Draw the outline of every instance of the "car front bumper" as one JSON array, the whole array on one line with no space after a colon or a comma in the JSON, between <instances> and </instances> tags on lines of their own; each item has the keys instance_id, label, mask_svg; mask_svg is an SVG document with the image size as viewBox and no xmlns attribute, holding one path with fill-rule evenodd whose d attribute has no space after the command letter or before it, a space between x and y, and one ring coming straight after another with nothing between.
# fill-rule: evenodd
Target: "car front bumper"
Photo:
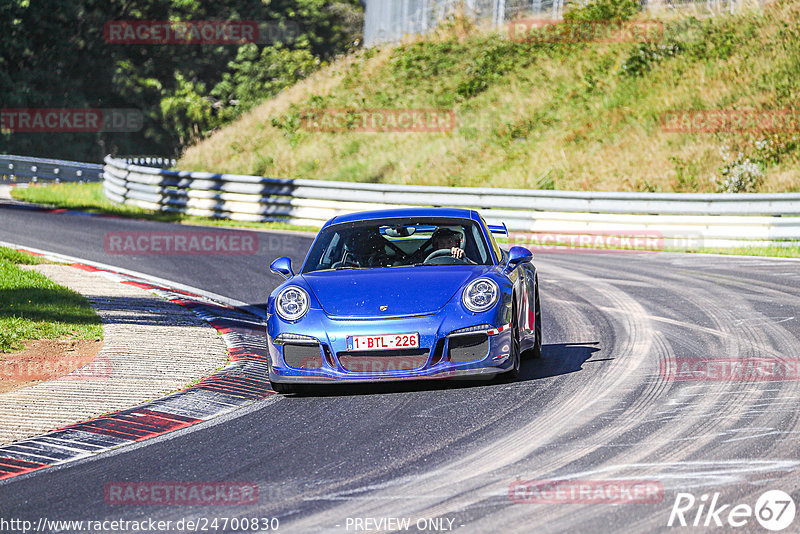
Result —
<instances>
[{"instance_id":1,"label":"car front bumper","mask_svg":"<svg viewBox=\"0 0 800 534\"><path fill-rule=\"evenodd\" d=\"M268 322L268 340L270 360L269 380L276 383L307 383L360 382L435 379L488 378L510 370L514 363L510 357L512 340L507 314L501 305L485 314L455 315L446 312L410 318L376 319L332 319L319 310L310 310L308 316L295 323L288 323L273 315ZM419 332L419 348L414 350L364 351L355 352L347 350L347 337L355 335L389 335ZM477 326L478 330L464 331Z\"/></svg>"}]
</instances>

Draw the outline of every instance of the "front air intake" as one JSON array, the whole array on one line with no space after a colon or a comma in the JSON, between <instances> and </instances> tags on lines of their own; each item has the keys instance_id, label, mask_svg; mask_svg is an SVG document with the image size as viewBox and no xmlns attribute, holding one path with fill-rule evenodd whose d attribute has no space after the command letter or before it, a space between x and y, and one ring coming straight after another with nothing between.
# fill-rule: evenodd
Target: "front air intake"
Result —
<instances>
[{"instance_id":1,"label":"front air intake","mask_svg":"<svg viewBox=\"0 0 800 534\"><path fill-rule=\"evenodd\" d=\"M283 345L283 357L286 364L291 367L299 369L318 369L322 367L323 361L319 343L314 344L285 342Z\"/></svg>"},{"instance_id":2,"label":"front air intake","mask_svg":"<svg viewBox=\"0 0 800 534\"><path fill-rule=\"evenodd\" d=\"M422 368L427 363L429 351L425 349L400 349L398 350L388 350L369 353L359 352L340 352L336 354L341 364L346 370L354 372L375 374L407 371Z\"/></svg>"},{"instance_id":3,"label":"front air intake","mask_svg":"<svg viewBox=\"0 0 800 534\"><path fill-rule=\"evenodd\" d=\"M448 338L448 359L452 362L459 363L483 359L487 354L489 350L489 339L486 333L478 333L476 334L459 335Z\"/></svg>"}]
</instances>

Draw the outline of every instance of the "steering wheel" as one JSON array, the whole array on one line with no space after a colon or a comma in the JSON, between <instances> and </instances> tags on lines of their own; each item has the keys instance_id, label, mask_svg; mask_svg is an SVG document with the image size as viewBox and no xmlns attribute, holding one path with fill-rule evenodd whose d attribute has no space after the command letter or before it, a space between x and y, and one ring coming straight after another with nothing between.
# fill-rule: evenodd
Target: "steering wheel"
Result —
<instances>
[{"instance_id":1,"label":"steering wheel","mask_svg":"<svg viewBox=\"0 0 800 534\"><path fill-rule=\"evenodd\" d=\"M452 253L450 248L445 249L439 249L434 251L426 257L423 263L427 263L431 260L438 257L444 256L448 256Z\"/></svg>"}]
</instances>

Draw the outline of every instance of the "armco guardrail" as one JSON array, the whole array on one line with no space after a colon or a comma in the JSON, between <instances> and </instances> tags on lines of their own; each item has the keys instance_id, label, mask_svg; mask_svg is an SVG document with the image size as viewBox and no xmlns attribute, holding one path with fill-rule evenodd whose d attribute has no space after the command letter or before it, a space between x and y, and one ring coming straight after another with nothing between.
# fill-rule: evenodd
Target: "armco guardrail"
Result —
<instances>
[{"instance_id":1,"label":"armco guardrail","mask_svg":"<svg viewBox=\"0 0 800 534\"><path fill-rule=\"evenodd\" d=\"M168 167L176 166L177 160L163 157L145 156L127 156L123 159L127 164L144 166L149 167L159 167L163 166Z\"/></svg>"},{"instance_id":2,"label":"armco guardrail","mask_svg":"<svg viewBox=\"0 0 800 534\"><path fill-rule=\"evenodd\" d=\"M97 164L9 155L0 155L0 181L8 183L19 183L45 181L64 182L96 182L102 180L103 165Z\"/></svg>"},{"instance_id":3,"label":"armco guardrail","mask_svg":"<svg viewBox=\"0 0 800 534\"><path fill-rule=\"evenodd\" d=\"M744 243L760 244L800 238L800 211L800 194L714 194L585 192L418 186L267 178L254 176L175 171L133 165L110 156L105 159L104 188L106 196L113 201L150 209L245 221L282 221L302 225L319 226L334 215L362 210L415 205L477 208L489 222L505 221L511 231L545 234L578 234L648 232L664 236L666 246L731 246Z\"/></svg>"}]
</instances>

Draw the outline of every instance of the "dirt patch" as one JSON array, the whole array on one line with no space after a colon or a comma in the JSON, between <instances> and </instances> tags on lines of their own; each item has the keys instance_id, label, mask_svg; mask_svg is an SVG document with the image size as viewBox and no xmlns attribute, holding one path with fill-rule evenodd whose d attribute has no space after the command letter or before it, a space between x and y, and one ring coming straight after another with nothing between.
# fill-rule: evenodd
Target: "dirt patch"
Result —
<instances>
[{"instance_id":1,"label":"dirt patch","mask_svg":"<svg viewBox=\"0 0 800 534\"><path fill-rule=\"evenodd\" d=\"M101 340L34 340L25 343L25 349L15 354L0 355L0 394L46 381L60 378L66 380L90 380L108 378L111 373L110 360L104 357L98 358L98 353L103 345Z\"/></svg>"}]
</instances>

